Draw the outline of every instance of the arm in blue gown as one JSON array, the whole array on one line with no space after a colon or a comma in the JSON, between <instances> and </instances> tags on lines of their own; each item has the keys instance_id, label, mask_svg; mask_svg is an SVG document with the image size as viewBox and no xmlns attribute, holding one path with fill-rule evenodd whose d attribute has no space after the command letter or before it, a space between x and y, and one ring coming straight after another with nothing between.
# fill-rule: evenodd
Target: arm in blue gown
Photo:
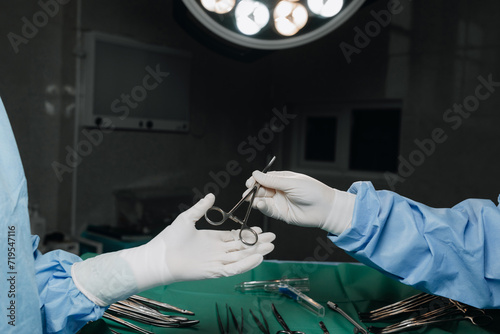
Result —
<instances>
[{"instance_id":1,"label":"arm in blue gown","mask_svg":"<svg viewBox=\"0 0 500 334\"><path fill-rule=\"evenodd\" d=\"M422 291L447 297L481 308L500 308L500 210L491 200L471 199L466 200L449 209L432 208L389 191L375 191L370 182L359 182L352 185L348 192L356 194L356 199L351 227L338 236L329 235L331 240L361 262L378 269L387 275L403 283L414 287Z\"/></svg>"},{"instance_id":2,"label":"arm in blue gown","mask_svg":"<svg viewBox=\"0 0 500 334\"><path fill-rule=\"evenodd\" d=\"M5 108L0 99L0 234L2 238L0 242L3 259L0 263L1 280L0 289L3 295L0 299L0 306L3 311L3 319L0 323L0 333L74 333L89 321L96 320L101 317L105 309L93 303L77 289L71 277L71 265L81 260L78 256L62 251L56 251L43 255L37 249L39 238L30 234L30 223L27 205L28 201L27 185L21 160Z\"/></svg>"},{"instance_id":3,"label":"arm in blue gown","mask_svg":"<svg viewBox=\"0 0 500 334\"><path fill-rule=\"evenodd\" d=\"M37 236L32 236L33 248L33 254L35 262L35 274L40 300L43 325L46 333L51 333L66 334L75 333L84 326L87 322L100 319L106 309L97 305L91 301L82 293L78 289L75 285L71 277L71 267L73 263L81 261L79 257L73 254L60 250L51 251L43 255L37 250L39 239Z\"/></svg>"}]
</instances>

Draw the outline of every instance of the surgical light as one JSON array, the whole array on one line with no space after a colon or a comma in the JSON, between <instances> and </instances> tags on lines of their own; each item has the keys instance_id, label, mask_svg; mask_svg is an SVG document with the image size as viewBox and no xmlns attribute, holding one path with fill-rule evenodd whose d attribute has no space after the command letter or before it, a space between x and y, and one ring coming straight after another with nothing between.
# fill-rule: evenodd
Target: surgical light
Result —
<instances>
[{"instance_id":1,"label":"surgical light","mask_svg":"<svg viewBox=\"0 0 500 334\"><path fill-rule=\"evenodd\" d=\"M343 0L308 0L307 3L310 11L317 15L327 18L332 17L338 14L341 10L343 6L344 2Z\"/></svg>"},{"instance_id":2,"label":"surgical light","mask_svg":"<svg viewBox=\"0 0 500 334\"><path fill-rule=\"evenodd\" d=\"M301 29L306 25L308 19L308 15L307 10L304 6L299 3L295 1L291 1L283 0L278 3L275 7L273 17L274 15L275 26L276 30L283 36L293 36Z\"/></svg>"},{"instance_id":3,"label":"surgical light","mask_svg":"<svg viewBox=\"0 0 500 334\"><path fill-rule=\"evenodd\" d=\"M212 12L219 14L224 14L229 12L234 8L235 4L235 0L201 0L201 3L204 8L209 11Z\"/></svg>"},{"instance_id":4,"label":"surgical light","mask_svg":"<svg viewBox=\"0 0 500 334\"><path fill-rule=\"evenodd\" d=\"M243 34L248 35L254 35L260 31L264 27L268 24L270 15L268 9L265 5L260 2L251 0L244 0L239 2L235 10L236 23L237 27Z\"/></svg>"},{"instance_id":5,"label":"surgical light","mask_svg":"<svg viewBox=\"0 0 500 334\"><path fill-rule=\"evenodd\" d=\"M365 0L182 0L182 4L176 12L180 16L176 18L185 25L185 29L192 34L196 34L211 47L216 48L222 52L228 52L237 55L248 54L250 49L265 50L274 50L290 48L306 44L325 36L343 24L363 6ZM231 47L227 47L223 42L229 42ZM191 15L187 15L183 8L188 10ZM191 20L199 21L190 23Z\"/></svg>"}]
</instances>

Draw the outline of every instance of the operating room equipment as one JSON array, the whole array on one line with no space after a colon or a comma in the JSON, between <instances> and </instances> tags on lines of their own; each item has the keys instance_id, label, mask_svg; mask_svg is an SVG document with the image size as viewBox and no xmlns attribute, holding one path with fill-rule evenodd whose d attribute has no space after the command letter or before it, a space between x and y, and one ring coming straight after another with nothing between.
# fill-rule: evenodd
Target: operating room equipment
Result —
<instances>
[{"instance_id":1,"label":"operating room equipment","mask_svg":"<svg viewBox=\"0 0 500 334\"><path fill-rule=\"evenodd\" d=\"M283 330L278 331L276 334L281 334L279 333L288 334L305 334L304 332L298 331L291 331L289 327L283 318L279 313L273 302L272 305L272 311L276 319L281 326L282 326Z\"/></svg>"},{"instance_id":2,"label":"operating room equipment","mask_svg":"<svg viewBox=\"0 0 500 334\"><path fill-rule=\"evenodd\" d=\"M229 308L229 312L230 312L233 323L238 332L238 334L243 334L244 324L244 319L243 308L241 308L241 324L239 324L237 319L232 310L230 306Z\"/></svg>"},{"instance_id":3,"label":"operating room equipment","mask_svg":"<svg viewBox=\"0 0 500 334\"><path fill-rule=\"evenodd\" d=\"M421 326L432 325L445 322L468 320L473 324L479 326L486 326L493 320L491 316L481 313L472 314L464 313L455 308L451 307L449 305L441 308L400 322L395 324L384 327L377 327L373 326L369 327L370 332L377 334L381 334L398 333L398 332L411 330Z\"/></svg>"},{"instance_id":4,"label":"operating room equipment","mask_svg":"<svg viewBox=\"0 0 500 334\"><path fill-rule=\"evenodd\" d=\"M323 317L325 313L324 307L302 292L303 291L309 291L309 280L307 276L303 278L287 278L275 280L253 281L243 282L235 286L235 290L243 292L265 292L280 293L290 298L314 313L318 316Z\"/></svg>"},{"instance_id":5,"label":"operating room equipment","mask_svg":"<svg viewBox=\"0 0 500 334\"><path fill-rule=\"evenodd\" d=\"M206 221L211 224L217 226L222 224L228 219L230 219L242 225L239 233L239 237L242 242L247 245L251 246L256 244L258 240L258 235L256 231L255 231L247 225L249 216L252 208L256 193L260 187L260 186L257 182L252 189L228 212L226 212L219 207L213 206L205 212L205 217ZM245 216L243 220L239 219L235 214L235 211L249 198L250 198L248 207ZM267 165L262 171L263 173L267 172L274 162L276 158L274 155L273 157ZM209 214L213 215L214 211L221 215L219 220L209 218Z\"/></svg>"},{"instance_id":6,"label":"operating room equipment","mask_svg":"<svg viewBox=\"0 0 500 334\"><path fill-rule=\"evenodd\" d=\"M105 312L102 317L116 322L120 324L135 330L136 331L145 334L155 334L142 328L124 320L111 314L107 312Z\"/></svg>"},{"instance_id":7,"label":"operating room equipment","mask_svg":"<svg viewBox=\"0 0 500 334\"><path fill-rule=\"evenodd\" d=\"M117 318L120 316L128 318L139 322L158 327L176 328L179 327L188 327L199 323L199 320L191 320L182 316L174 316L161 313L157 310L150 307L137 300L143 299L150 304L162 305L163 304L150 299L137 296L132 297L112 304L106 312L105 317L111 320L117 321L116 319L120 320L119 322L123 324L123 319ZM174 309L177 312L184 312L186 311L166 304L169 307L160 306L158 307L171 311ZM141 327L133 325L135 327L127 326L136 329Z\"/></svg>"},{"instance_id":8,"label":"operating room equipment","mask_svg":"<svg viewBox=\"0 0 500 334\"><path fill-rule=\"evenodd\" d=\"M165 303L161 302L141 296L137 295L133 295L128 298L133 301L136 301L151 305L164 310L168 311L172 311L188 315L194 315L194 312L184 309Z\"/></svg>"},{"instance_id":9,"label":"operating room equipment","mask_svg":"<svg viewBox=\"0 0 500 334\"><path fill-rule=\"evenodd\" d=\"M319 325L322 330L324 334L329 334L329 332L327 328L326 327L326 326L322 320L321 322L320 320Z\"/></svg>"},{"instance_id":10,"label":"operating room equipment","mask_svg":"<svg viewBox=\"0 0 500 334\"><path fill-rule=\"evenodd\" d=\"M491 316L487 315L484 310L478 309L450 299L423 293L421 293L404 300L373 311L369 312L364 315L365 321L380 321L396 315L400 315L411 311L420 314L385 327L379 327L373 326L369 327L370 332L378 334L387 334L410 330L423 326L436 324L446 322L468 320L473 324L479 326L483 326L487 325L493 320ZM374 314L379 316L373 317L367 317L366 314Z\"/></svg>"},{"instance_id":11,"label":"operating room equipment","mask_svg":"<svg viewBox=\"0 0 500 334\"><path fill-rule=\"evenodd\" d=\"M355 326L355 333L357 333L368 334L367 330L364 328L358 323L353 319L344 311L336 304L328 300L327 304L329 308L339 313L340 314L352 324Z\"/></svg>"},{"instance_id":12,"label":"operating room equipment","mask_svg":"<svg viewBox=\"0 0 500 334\"><path fill-rule=\"evenodd\" d=\"M425 293L420 293L389 305L368 312L358 313L359 317L362 322L372 322L385 320L389 318L395 317L406 313L419 312L425 311L429 309L430 304L434 301L439 298L438 296Z\"/></svg>"},{"instance_id":13,"label":"operating room equipment","mask_svg":"<svg viewBox=\"0 0 500 334\"><path fill-rule=\"evenodd\" d=\"M255 322L262 333L266 334L270 334L269 325L261 309L259 309L259 311L262 317L263 321L261 322L258 317L254 314L252 310L251 309L249 310Z\"/></svg>"},{"instance_id":14,"label":"operating room equipment","mask_svg":"<svg viewBox=\"0 0 500 334\"><path fill-rule=\"evenodd\" d=\"M287 284L281 283L277 284L278 292L287 296L298 303L317 315L317 316L324 317L325 313L324 307L314 300L297 289Z\"/></svg>"},{"instance_id":15,"label":"operating room equipment","mask_svg":"<svg viewBox=\"0 0 500 334\"><path fill-rule=\"evenodd\" d=\"M216 312L217 320L219 328L221 334L228 334L229 332L229 324L228 307L226 303L226 327L224 328L217 303L216 304Z\"/></svg>"},{"instance_id":16,"label":"operating room equipment","mask_svg":"<svg viewBox=\"0 0 500 334\"><path fill-rule=\"evenodd\" d=\"M226 322L225 320L226 325L224 326L220 313L219 308L217 302L216 304L216 313L217 321L220 333L223 334L229 334L230 332L230 317L231 317L238 334L242 334L243 333L244 325L244 317L243 310L241 307L241 323L238 323L238 321L231 308L226 303Z\"/></svg>"},{"instance_id":17,"label":"operating room equipment","mask_svg":"<svg viewBox=\"0 0 500 334\"><path fill-rule=\"evenodd\" d=\"M250 281L243 282L235 286L235 290L242 292L252 292L267 291L278 290L278 283L287 284L302 292L309 291L310 287L308 277L303 277L301 278L285 278L274 280Z\"/></svg>"}]
</instances>

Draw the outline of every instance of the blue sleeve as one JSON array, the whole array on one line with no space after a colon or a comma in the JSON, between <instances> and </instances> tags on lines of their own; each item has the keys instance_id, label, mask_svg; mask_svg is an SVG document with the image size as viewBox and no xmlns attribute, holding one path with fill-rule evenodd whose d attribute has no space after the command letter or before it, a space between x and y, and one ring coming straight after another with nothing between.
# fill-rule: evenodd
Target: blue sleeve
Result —
<instances>
[{"instance_id":1,"label":"blue sleeve","mask_svg":"<svg viewBox=\"0 0 500 334\"><path fill-rule=\"evenodd\" d=\"M71 265L77 261L82 261L76 256L66 252L58 251L43 255L37 250L39 237L30 235L29 215L27 207L28 199L27 186L23 168L15 140L4 105L0 98L0 225L2 238L0 242L1 253L3 257L0 263L1 278L0 285L0 305L3 319L0 323L0 333L29 333L33 334L44 333L74 333L88 321L100 318L104 311L85 297L75 286L71 277Z\"/></svg>"},{"instance_id":2,"label":"blue sleeve","mask_svg":"<svg viewBox=\"0 0 500 334\"><path fill-rule=\"evenodd\" d=\"M35 273L39 294L42 317L44 324L44 333L71 334L75 333L84 326L87 322L97 320L101 318L106 308L100 307L91 301L76 288L71 276L71 267L73 263L81 260L78 256L61 250L52 251L42 255L37 249L39 238L33 235L32 240L35 263Z\"/></svg>"},{"instance_id":3,"label":"blue sleeve","mask_svg":"<svg viewBox=\"0 0 500 334\"><path fill-rule=\"evenodd\" d=\"M351 227L339 236L329 235L331 240L361 262L377 269L403 283L414 287L422 291L451 298L476 307L485 308L500 308L500 244L500 209L490 200L468 199L449 209L440 209L432 208L389 191L375 191L370 182L357 182L348 191L357 195Z\"/></svg>"},{"instance_id":4,"label":"blue sleeve","mask_svg":"<svg viewBox=\"0 0 500 334\"><path fill-rule=\"evenodd\" d=\"M23 333L38 334L42 333L40 312L34 270L34 263L32 255L32 242L30 233L29 216L27 206L28 201L27 186L21 161L14 136L8 118L6 111L0 98L0 237L0 253L1 257L0 264L0 305L2 321L0 321L0 333Z\"/></svg>"}]
</instances>

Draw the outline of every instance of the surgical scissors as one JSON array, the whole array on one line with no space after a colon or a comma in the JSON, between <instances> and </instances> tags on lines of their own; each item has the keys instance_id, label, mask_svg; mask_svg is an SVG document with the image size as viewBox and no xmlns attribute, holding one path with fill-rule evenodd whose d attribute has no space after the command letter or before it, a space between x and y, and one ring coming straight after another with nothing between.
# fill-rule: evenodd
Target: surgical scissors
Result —
<instances>
[{"instance_id":1,"label":"surgical scissors","mask_svg":"<svg viewBox=\"0 0 500 334\"><path fill-rule=\"evenodd\" d=\"M246 245L251 246L256 244L258 240L258 235L256 231L251 228L247 225L248 218L250 214L256 194L260 187L260 186L257 182L252 189L228 212L226 212L219 207L213 206L205 212L205 220L212 225L217 226L223 224L228 218L242 225L239 233L239 237L242 242ZM239 219L235 214L235 212L251 195L251 197L247 211L243 220ZM221 213L221 220L213 220L208 217L209 213L215 212ZM274 155L273 157L267 165L261 172L266 173L274 162L276 158ZM243 234L247 234L250 233L250 234L246 236Z\"/></svg>"}]
</instances>

